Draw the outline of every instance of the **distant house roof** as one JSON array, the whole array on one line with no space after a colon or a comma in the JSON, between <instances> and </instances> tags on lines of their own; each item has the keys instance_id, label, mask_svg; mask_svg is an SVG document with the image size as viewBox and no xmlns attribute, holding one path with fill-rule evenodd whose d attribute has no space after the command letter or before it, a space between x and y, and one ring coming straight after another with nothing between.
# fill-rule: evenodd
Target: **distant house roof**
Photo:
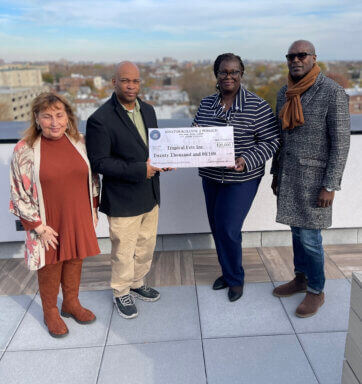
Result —
<instances>
[{"instance_id":1,"label":"distant house roof","mask_svg":"<svg viewBox=\"0 0 362 384\"><path fill-rule=\"evenodd\" d=\"M30 122L14 122L12 121L8 122L0 121L0 143L13 143L17 142L20 138L22 133L28 126ZM192 119L161 119L157 121L160 128L173 127L181 127L190 126L192 122ZM362 114L351 114L351 134L362 134ZM81 133L85 133L86 123L87 121L83 120L78 122L78 127Z\"/></svg>"},{"instance_id":2,"label":"distant house roof","mask_svg":"<svg viewBox=\"0 0 362 384\"><path fill-rule=\"evenodd\" d=\"M164 86L153 86L149 88L152 90L167 91L172 90L179 91L180 89L181 88L175 85L166 85Z\"/></svg>"},{"instance_id":3,"label":"distant house roof","mask_svg":"<svg viewBox=\"0 0 362 384\"><path fill-rule=\"evenodd\" d=\"M350 96L355 96L362 95L362 88L361 88L357 86L353 88L349 88L345 89L345 92Z\"/></svg>"},{"instance_id":4,"label":"distant house roof","mask_svg":"<svg viewBox=\"0 0 362 384\"><path fill-rule=\"evenodd\" d=\"M0 87L0 93L3 94L13 94L26 91L33 89L35 88L33 87Z\"/></svg>"},{"instance_id":5,"label":"distant house roof","mask_svg":"<svg viewBox=\"0 0 362 384\"><path fill-rule=\"evenodd\" d=\"M100 100L93 98L87 98L85 99L76 99L72 102L75 104L81 104L98 103L99 101Z\"/></svg>"}]
</instances>

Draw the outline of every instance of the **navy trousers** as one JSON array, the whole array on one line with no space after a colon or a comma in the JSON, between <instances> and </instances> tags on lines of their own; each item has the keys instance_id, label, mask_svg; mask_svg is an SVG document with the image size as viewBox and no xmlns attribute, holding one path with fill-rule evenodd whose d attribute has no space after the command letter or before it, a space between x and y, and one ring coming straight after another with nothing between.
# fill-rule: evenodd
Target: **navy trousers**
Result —
<instances>
[{"instance_id":1,"label":"navy trousers","mask_svg":"<svg viewBox=\"0 0 362 384\"><path fill-rule=\"evenodd\" d=\"M242 266L242 249L241 245L242 239L241 231L243 223L249 211L257 191L261 178L251 180L245 182L224 184L215 182L209 179L203 178L202 180L209 222L215 243L219 262L221 266L224 279L230 287L243 285L244 281L244 270Z\"/></svg>"}]
</instances>

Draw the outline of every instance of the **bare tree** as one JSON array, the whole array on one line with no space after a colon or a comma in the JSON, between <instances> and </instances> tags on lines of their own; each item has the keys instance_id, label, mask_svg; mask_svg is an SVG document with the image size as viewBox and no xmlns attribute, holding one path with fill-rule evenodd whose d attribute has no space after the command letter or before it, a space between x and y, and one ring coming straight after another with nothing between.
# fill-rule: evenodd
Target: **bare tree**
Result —
<instances>
[{"instance_id":1,"label":"bare tree","mask_svg":"<svg viewBox=\"0 0 362 384\"><path fill-rule=\"evenodd\" d=\"M187 92L190 100L190 105L199 106L201 99L211 94L216 92L215 85L216 87L216 80L211 66L209 67L199 67L185 71L182 78L181 83L182 89Z\"/></svg>"}]
</instances>

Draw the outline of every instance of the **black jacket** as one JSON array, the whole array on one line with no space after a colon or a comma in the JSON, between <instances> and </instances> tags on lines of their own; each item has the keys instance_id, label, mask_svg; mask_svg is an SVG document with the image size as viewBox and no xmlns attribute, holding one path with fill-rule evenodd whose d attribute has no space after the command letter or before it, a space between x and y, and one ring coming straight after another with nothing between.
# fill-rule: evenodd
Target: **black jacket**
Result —
<instances>
[{"instance_id":1,"label":"black jacket","mask_svg":"<svg viewBox=\"0 0 362 384\"><path fill-rule=\"evenodd\" d=\"M147 171L146 162L149 156L148 149L135 126L119 103L114 92L111 98L88 118L86 130L86 141L87 151L93 172L103 174L100 211L112 217L123 217L134 216L148 212L156 205L160 203L159 175L157 174L150 179L146 178ZM152 106L138 99L146 130L157 127L157 122L155 112Z\"/></svg>"}]
</instances>

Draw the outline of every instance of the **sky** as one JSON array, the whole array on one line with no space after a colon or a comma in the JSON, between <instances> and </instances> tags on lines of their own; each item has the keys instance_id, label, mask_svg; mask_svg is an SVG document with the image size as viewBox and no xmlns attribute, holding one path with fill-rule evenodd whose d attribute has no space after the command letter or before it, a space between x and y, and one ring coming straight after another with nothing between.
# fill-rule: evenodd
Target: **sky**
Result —
<instances>
[{"instance_id":1,"label":"sky","mask_svg":"<svg viewBox=\"0 0 362 384\"><path fill-rule=\"evenodd\" d=\"M171 0L106 0L102 1L86 0L16 0L6 1L0 0L0 59L7 61L55 61L61 59L76 61L115 62L126 60L145 62L168 56L181 60L213 60L221 53L232 52L247 60L284 60L290 43L298 39L305 39L314 42L319 60L362 60L362 0L305 0L296 2L277 0Z\"/></svg>"}]
</instances>

